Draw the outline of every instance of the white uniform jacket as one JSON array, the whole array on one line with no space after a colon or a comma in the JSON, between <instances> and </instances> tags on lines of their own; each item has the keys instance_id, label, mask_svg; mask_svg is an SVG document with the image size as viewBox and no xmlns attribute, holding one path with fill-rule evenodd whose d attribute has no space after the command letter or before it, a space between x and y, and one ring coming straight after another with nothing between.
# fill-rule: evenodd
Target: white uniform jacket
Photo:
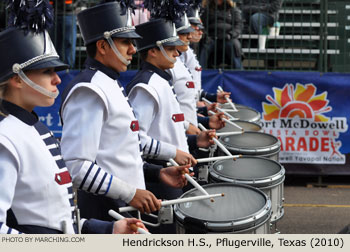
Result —
<instances>
[{"instance_id":1,"label":"white uniform jacket","mask_svg":"<svg viewBox=\"0 0 350 252\"><path fill-rule=\"evenodd\" d=\"M172 77L166 72L161 70L149 63L143 62L140 70L131 82L128 84L126 89L131 103L134 109L136 116L140 123L140 133L144 156L151 159L167 160L176 156L176 148L189 153L184 124L184 115L177 100L176 95L170 82Z\"/></svg>"},{"instance_id":2,"label":"white uniform jacket","mask_svg":"<svg viewBox=\"0 0 350 252\"><path fill-rule=\"evenodd\" d=\"M18 233L19 231L29 233L47 233L50 229L56 231L63 231L63 223L66 223L67 233L74 233L73 222L73 212L74 208L72 184L70 175L62 158L59 145L57 141L45 125L38 121L37 117L33 114L9 102L2 101L4 107L7 113L9 113L6 117L0 116L0 228L0 233Z\"/></svg>"},{"instance_id":3,"label":"white uniform jacket","mask_svg":"<svg viewBox=\"0 0 350 252\"><path fill-rule=\"evenodd\" d=\"M40 122L34 113L30 113L14 104L2 100L3 111L7 116L0 116L0 230L0 234L30 233L35 234L57 234L65 232L71 234L77 232L77 226L73 224L74 214L74 205L72 183L71 177L62 158L59 143L48 128ZM102 233L111 234L113 230L113 222L107 222L94 219L81 219L80 231L84 233Z\"/></svg>"},{"instance_id":4,"label":"white uniform jacket","mask_svg":"<svg viewBox=\"0 0 350 252\"><path fill-rule=\"evenodd\" d=\"M175 64L173 68L166 71L171 74L172 78L172 83L180 105L181 110L183 111L185 116L185 120L192 124L196 126L198 125L197 119L196 98L196 94L195 83L188 68L184 64L178 56Z\"/></svg>"},{"instance_id":5,"label":"white uniform jacket","mask_svg":"<svg viewBox=\"0 0 350 252\"><path fill-rule=\"evenodd\" d=\"M192 48L190 48L185 52L183 52L180 56L180 58L185 65L189 70L195 83L196 97L196 101L200 100L199 99L199 93L200 95L202 89L201 80L202 68L200 65L195 53L194 53Z\"/></svg>"},{"instance_id":6,"label":"white uniform jacket","mask_svg":"<svg viewBox=\"0 0 350 252\"><path fill-rule=\"evenodd\" d=\"M72 175L74 185L80 189L99 195L105 195L111 198L120 199L128 203L135 196L136 188L145 189L141 143L139 135L139 126L122 86L116 81L120 74L93 59L89 58L86 63L86 69L79 74L69 85L64 92L61 113L63 124L63 128L61 144L63 156Z\"/></svg>"}]
</instances>

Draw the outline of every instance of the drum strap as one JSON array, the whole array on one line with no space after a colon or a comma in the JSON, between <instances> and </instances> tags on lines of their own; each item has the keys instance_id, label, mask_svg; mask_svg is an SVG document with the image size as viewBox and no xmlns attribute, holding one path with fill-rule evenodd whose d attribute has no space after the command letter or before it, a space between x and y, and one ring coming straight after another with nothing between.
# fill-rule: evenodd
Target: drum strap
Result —
<instances>
[{"instance_id":1,"label":"drum strap","mask_svg":"<svg viewBox=\"0 0 350 252\"><path fill-rule=\"evenodd\" d=\"M185 235L186 234L204 234L208 233L208 231L203 221L198 219L189 217L185 217L184 220Z\"/></svg>"}]
</instances>

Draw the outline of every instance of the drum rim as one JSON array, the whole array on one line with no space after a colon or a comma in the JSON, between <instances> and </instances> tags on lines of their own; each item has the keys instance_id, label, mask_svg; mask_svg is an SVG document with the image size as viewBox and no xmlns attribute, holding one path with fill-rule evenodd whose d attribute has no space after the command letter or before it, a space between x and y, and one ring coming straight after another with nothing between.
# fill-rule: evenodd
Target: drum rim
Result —
<instances>
[{"instance_id":1,"label":"drum rim","mask_svg":"<svg viewBox=\"0 0 350 252\"><path fill-rule=\"evenodd\" d=\"M270 134L265 133L263 132L251 131L247 131L242 134L251 134L249 133L260 134L265 135L273 138L278 141L274 144L262 147L255 147L254 149L246 147L245 148L236 146L233 146L224 141L223 139L229 137L233 137L237 135L228 136L222 137L224 138L219 138L219 141L228 149L233 151L238 152L241 154L268 154L275 154L275 153L280 151L281 147L281 144L278 138Z\"/></svg>"},{"instance_id":2,"label":"drum rim","mask_svg":"<svg viewBox=\"0 0 350 252\"><path fill-rule=\"evenodd\" d=\"M235 106L239 111L239 108L242 108L253 111L257 114L256 116L248 120L244 120L240 119L242 121L252 122L256 123L254 122L259 122L261 119L261 113L255 109L251 107L245 105L239 104L235 104ZM228 104L229 103L225 103L224 105ZM225 108L222 109L225 110ZM231 113L236 113L234 112L233 112ZM230 113L229 111L228 113Z\"/></svg>"},{"instance_id":3,"label":"drum rim","mask_svg":"<svg viewBox=\"0 0 350 252\"><path fill-rule=\"evenodd\" d=\"M239 184L241 183L247 185L258 186L259 188L262 187L266 188L266 186L276 186L280 184L279 182L283 182L285 177L285 169L283 165L276 161L269 158L262 157L258 156L247 156L249 155L241 157L241 158L246 159L259 159L263 160L277 164L280 168L280 170L276 173L272 175L264 177L252 179L247 179L237 178L226 176L223 174L219 174L214 168L215 165L218 164L225 162L227 160L218 160L209 166L209 173L213 178L226 182Z\"/></svg>"},{"instance_id":4,"label":"drum rim","mask_svg":"<svg viewBox=\"0 0 350 252\"><path fill-rule=\"evenodd\" d=\"M263 191L258 188L247 185L240 184L226 183L218 183L214 184L208 184L203 186L204 190L207 187L211 187L219 185L227 186L227 185L231 186L235 186L248 188L253 190L261 194L265 199L265 205L260 209L254 213L248 216L245 216L235 220L219 221L214 221L202 220L205 224L206 228L211 231L240 231L248 229L252 227L257 227L259 224L264 223L271 217L272 211L272 205L271 200ZM175 217L179 222L183 224L185 217L189 217L193 218L198 219L198 218L189 215L183 212L181 208L178 205L180 204L174 204L174 211ZM180 198L183 198L184 195L192 192L199 189L194 188L182 194Z\"/></svg>"},{"instance_id":5,"label":"drum rim","mask_svg":"<svg viewBox=\"0 0 350 252\"><path fill-rule=\"evenodd\" d=\"M260 130L262 130L262 126L259 124L255 122L240 120L236 120L232 122L235 122L233 123L240 122L246 123L253 124L258 127L260 128L259 131L251 130L246 130L243 132L251 132L249 131L256 132L260 132ZM225 132L220 130L222 129L219 129L215 131L218 133ZM232 127L234 127L233 125Z\"/></svg>"},{"instance_id":6,"label":"drum rim","mask_svg":"<svg viewBox=\"0 0 350 252\"><path fill-rule=\"evenodd\" d=\"M275 223L273 223L271 222L272 212L271 210L268 216L266 216L266 219L256 224L258 225L248 227L245 229L235 229L227 230L211 229L207 230L210 231L207 233L221 233L225 231L227 231L227 233L232 233L239 234L243 233L243 234L252 230L255 230L266 224L268 225L268 229L270 229L270 225ZM184 224L178 221L177 220L176 225L180 225L181 228L184 228ZM270 234L268 233L267 233L265 234ZM269 223L266 223L267 222Z\"/></svg>"}]
</instances>

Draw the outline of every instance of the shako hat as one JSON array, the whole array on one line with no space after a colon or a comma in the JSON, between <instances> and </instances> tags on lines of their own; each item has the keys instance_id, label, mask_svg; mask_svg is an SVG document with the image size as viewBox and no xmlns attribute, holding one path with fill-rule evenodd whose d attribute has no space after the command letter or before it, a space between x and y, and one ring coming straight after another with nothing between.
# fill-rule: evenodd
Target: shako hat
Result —
<instances>
[{"instance_id":1,"label":"shako hat","mask_svg":"<svg viewBox=\"0 0 350 252\"><path fill-rule=\"evenodd\" d=\"M204 29L200 16L201 6L202 0L191 0L188 8L186 12L189 22L194 25L198 26L199 29Z\"/></svg>"},{"instance_id":2,"label":"shako hat","mask_svg":"<svg viewBox=\"0 0 350 252\"><path fill-rule=\"evenodd\" d=\"M173 22L169 20L163 19L154 19L150 21L136 26L136 32L142 36L142 39L136 41L136 44L138 51L148 50L148 49L162 45L163 46L180 46L185 44L178 38L175 26Z\"/></svg>"},{"instance_id":3,"label":"shako hat","mask_svg":"<svg viewBox=\"0 0 350 252\"><path fill-rule=\"evenodd\" d=\"M176 30L178 34L185 34L190 33L195 31L196 30L192 28L187 16L185 12L184 14L179 20L175 22Z\"/></svg>"},{"instance_id":4,"label":"shako hat","mask_svg":"<svg viewBox=\"0 0 350 252\"><path fill-rule=\"evenodd\" d=\"M140 51L146 50L154 47L158 47L169 46L180 46L185 44L178 38L175 24L177 22L181 25L181 20L188 6L188 0L144 0L144 6L151 12L151 19L149 22L141 24L136 27L136 32L144 38L136 42L137 47L139 52Z\"/></svg>"},{"instance_id":5,"label":"shako hat","mask_svg":"<svg viewBox=\"0 0 350 252\"><path fill-rule=\"evenodd\" d=\"M54 67L56 71L67 69L69 66L60 60L55 48L47 31L53 24L53 14L52 7L47 0L28 1L20 0L9 0L9 15L8 28L0 33L0 54L2 58L0 62L0 82L7 80L15 74L28 70L48 68Z\"/></svg>"},{"instance_id":6,"label":"shako hat","mask_svg":"<svg viewBox=\"0 0 350 252\"><path fill-rule=\"evenodd\" d=\"M135 39L142 38L135 32L135 28L132 24L129 6L122 6L119 2L111 1L112 2L106 1L106 2L84 10L77 14L77 18L80 30L82 34L84 41L85 45L95 42L99 40L107 37L118 38L130 38Z\"/></svg>"}]
</instances>

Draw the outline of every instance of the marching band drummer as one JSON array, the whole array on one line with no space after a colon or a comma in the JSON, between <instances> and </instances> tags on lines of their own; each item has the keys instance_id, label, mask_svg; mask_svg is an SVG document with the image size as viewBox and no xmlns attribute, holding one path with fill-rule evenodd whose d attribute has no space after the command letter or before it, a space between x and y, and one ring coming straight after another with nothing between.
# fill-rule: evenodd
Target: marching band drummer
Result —
<instances>
[{"instance_id":1,"label":"marching band drummer","mask_svg":"<svg viewBox=\"0 0 350 252\"><path fill-rule=\"evenodd\" d=\"M136 51L133 45L133 39L141 38L131 25L131 17L119 2L112 1L94 6L79 13L78 21L87 50L88 58L85 64L86 68L69 83L63 94L61 113L63 124L63 128L61 144L63 156L72 175L74 186L78 187L78 203L82 217L108 220L112 219L108 214L109 209L117 209L127 203L141 211L147 213L159 210L161 202L149 191L145 190L145 180L154 179L158 184L160 180L171 186L180 187L186 185L186 180L182 172L188 172L188 167L172 167L161 169L162 167L143 163L139 135L139 125L122 87L118 81L119 73L126 71L133 55Z\"/></svg>"},{"instance_id":2,"label":"marching band drummer","mask_svg":"<svg viewBox=\"0 0 350 252\"><path fill-rule=\"evenodd\" d=\"M32 11L38 6L37 14L28 19L28 12L16 17L10 12L10 26L14 26L0 33L0 54L7 59L0 62L0 204L0 234L37 233L45 234L74 233L80 231L84 233L135 233L129 225L134 224L144 228L143 224L137 219L125 219L115 222L108 222L96 220L82 220L79 226L75 224L72 183L70 175L61 156L59 144L47 127L39 121L37 116L32 110L37 106L51 106L58 94L57 86L61 81L56 72L67 68L68 66L61 62L48 34L45 30L52 20L51 7L47 1L37 3L31 2L26 10ZM19 1L10 2L11 11L19 10ZM36 30L25 30L21 27L31 28ZM39 9L43 10L42 16Z\"/></svg>"},{"instance_id":3,"label":"marching band drummer","mask_svg":"<svg viewBox=\"0 0 350 252\"><path fill-rule=\"evenodd\" d=\"M145 156L152 162L162 161L166 163L169 159L174 158L177 163L184 164L190 164L194 165L196 161L189 152L189 148L185 134L184 117L171 85L171 76L165 70L172 68L178 54L176 47L178 45L183 45L176 35L176 31L171 21L164 19L154 19L150 21L136 26L136 32L142 36L142 39L137 40L136 44L142 60L141 69L127 86L127 91L129 98L140 124L140 134ZM181 189L175 189L161 184L147 183L147 188L153 192L160 198L167 199L174 199L179 197L183 193ZM192 147L200 146L205 148L214 141L210 139L216 134L212 131L208 131L192 137ZM161 229L160 233L171 233L175 232L174 225L169 225ZM177 153L179 152L188 154L182 159L178 159Z\"/></svg>"},{"instance_id":4,"label":"marching band drummer","mask_svg":"<svg viewBox=\"0 0 350 252\"><path fill-rule=\"evenodd\" d=\"M177 163L184 164L196 164L196 160L192 156L189 151L198 147L207 147L213 143L212 137L216 135L214 131L201 132L199 135L193 135L186 138L184 122L184 115L181 109L172 85L171 76L166 70L173 68L179 54L177 50L177 46L185 45L176 34L176 30L171 18L176 5L176 1L168 3L160 0L158 13L165 15L166 19L161 16L152 17L151 21L136 26L136 32L142 36L136 43L142 61L141 65L141 69L127 86L127 91L129 98L140 124L140 133L144 154L151 162L166 161L173 158ZM160 191L163 198L170 199L176 198L182 194L182 190L169 190L168 196L165 189ZM178 151L185 153L189 156L187 158L178 160Z\"/></svg>"},{"instance_id":5,"label":"marching band drummer","mask_svg":"<svg viewBox=\"0 0 350 252\"><path fill-rule=\"evenodd\" d=\"M195 88L195 83L194 83L190 73L186 68L180 59L180 56L178 56L175 63L173 68L166 70L172 77L172 82L180 107L181 111L184 113L186 133L189 134L199 134L200 131L197 126L198 126L195 95L196 97ZM188 49L189 40L191 37L191 32L195 30L190 27L186 14L184 14L181 18L175 22L177 34L184 45L178 46L176 47L180 54Z\"/></svg>"},{"instance_id":6,"label":"marching band drummer","mask_svg":"<svg viewBox=\"0 0 350 252\"><path fill-rule=\"evenodd\" d=\"M199 63L192 47L191 46L197 45L201 39L203 34L203 26L201 20L199 16L199 12L202 0L191 0L188 8L186 12L189 22L191 26L194 30L191 34L190 43L188 50L180 55L181 60L186 66L189 70L193 78L195 84L196 96L196 101L199 102L199 96L201 92L201 76L202 68Z\"/></svg>"},{"instance_id":7,"label":"marching band drummer","mask_svg":"<svg viewBox=\"0 0 350 252\"><path fill-rule=\"evenodd\" d=\"M181 55L180 57L176 57L176 61L173 68L166 70L171 74L172 78L172 82L178 101L180 105L180 109L184 112L185 120L189 122L189 126L186 132L188 134L199 134L200 132L198 126L199 122L207 128L216 129L220 129L225 126L225 122L220 119L224 116L224 113L218 113L212 116L208 117L197 117L196 99L196 95L195 82L191 73L187 67L181 59L181 56L189 50L189 43L192 37L191 34L194 30L191 26L185 13L181 18L175 22L176 30L180 40L185 44L181 46L177 46L177 49ZM213 108L215 109L215 103Z\"/></svg>"},{"instance_id":8,"label":"marching band drummer","mask_svg":"<svg viewBox=\"0 0 350 252\"><path fill-rule=\"evenodd\" d=\"M189 49L181 54L180 58L191 73L195 83L196 95L197 106L199 107L198 112L202 114L207 115L206 103L202 102L202 98L205 98L212 102L226 103L226 97L230 97L231 92L226 92L210 93L203 90L201 84L202 68L198 60L196 55L190 46ZM186 12L190 23L192 28L195 30L192 35L190 42L198 43L202 38L202 30L203 28L199 13L202 1L198 0L192 0L189 7Z\"/></svg>"}]
</instances>

